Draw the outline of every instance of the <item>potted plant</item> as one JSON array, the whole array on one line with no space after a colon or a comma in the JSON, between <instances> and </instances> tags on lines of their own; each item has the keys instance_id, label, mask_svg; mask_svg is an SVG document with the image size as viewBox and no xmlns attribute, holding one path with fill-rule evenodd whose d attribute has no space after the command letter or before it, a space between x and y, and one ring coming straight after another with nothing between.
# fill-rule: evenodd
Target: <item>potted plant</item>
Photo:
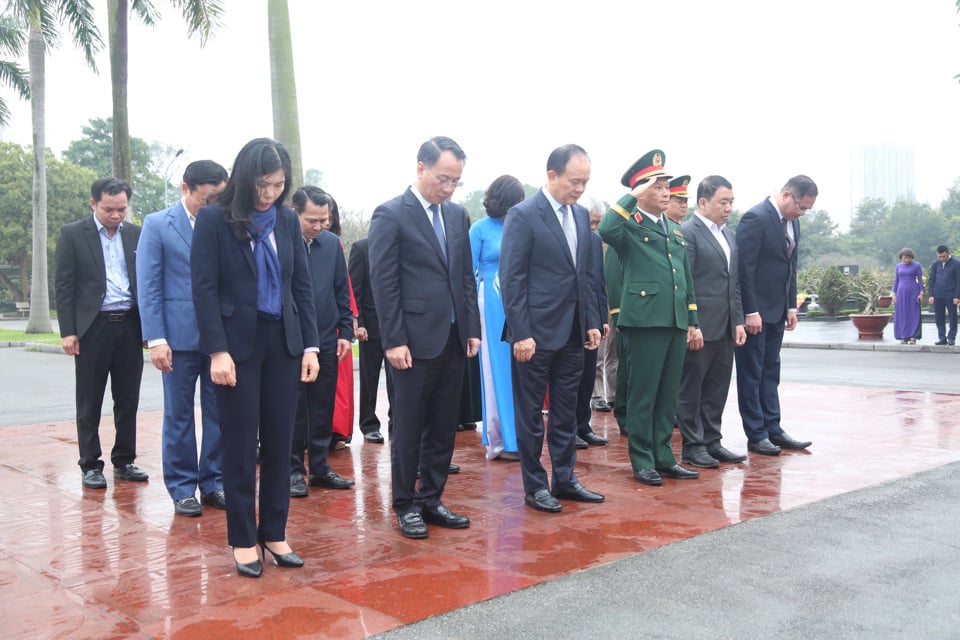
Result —
<instances>
[{"instance_id":1,"label":"potted plant","mask_svg":"<svg viewBox=\"0 0 960 640\"><path fill-rule=\"evenodd\" d=\"M876 312L880 305L880 298L889 294L891 286L891 279L887 274L876 270L864 270L852 278L850 284L850 291L852 295L860 304L860 312L850 316L860 339L882 339L883 331L893 314Z\"/></svg>"}]
</instances>

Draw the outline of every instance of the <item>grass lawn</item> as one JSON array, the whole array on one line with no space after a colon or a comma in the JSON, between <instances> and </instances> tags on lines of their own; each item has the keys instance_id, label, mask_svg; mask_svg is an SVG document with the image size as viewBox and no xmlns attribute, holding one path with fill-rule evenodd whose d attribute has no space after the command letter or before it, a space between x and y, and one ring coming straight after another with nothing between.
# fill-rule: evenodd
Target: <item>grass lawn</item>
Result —
<instances>
[{"instance_id":1,"label":"grass lawn","mask_svg":"<svg viewBox=\"0 0 960 640\"><path fill-rule=\"evenodd\" d=\"M59 345L61 341L59 334L51 333L34 333L28 334L23 331L4 329L0 329L0 342L34 342Z\"/></svg>"}]
</instances>

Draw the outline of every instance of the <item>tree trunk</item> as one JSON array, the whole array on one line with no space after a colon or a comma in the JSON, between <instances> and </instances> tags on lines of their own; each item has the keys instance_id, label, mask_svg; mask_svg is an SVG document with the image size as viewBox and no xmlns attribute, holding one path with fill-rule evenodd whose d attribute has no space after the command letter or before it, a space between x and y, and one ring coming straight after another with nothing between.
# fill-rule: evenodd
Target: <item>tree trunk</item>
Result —
<instances>
[{"instance_id":1,"label":"tree trunk","mask_svg":"<svg viewBox=\"0 0 960 640\"><path fill-rule=\"evenodd\" d=\"M268 25L271 71L272 104L274 127L274 137L285 146L291 158L293 183L290 190L291 194L303 184L303 176L297 98L292 49L292 43L287 0L268 0Z\"/></svg>"},{"instance_id":2,"label":"tree trunk","mask_svg":"<svg viewBox=\"0 0 960 640\"><path fill-rule=\"evenodd\" d=\"M30 310L26 333L52 333L49 301L47 251L47 204L45 150L45 46L39 23L39 16L35 13L31 21L28 45L28 63L30 72L34 167L32 201L32 280L30 284L22 283L24 290L29 290Z\"/></svg>"},{"instance_id":3,"label":"tree trunk","mask_svg":"<svg viewBox=\"0 0 960 640\"><path fill-rule=\"evenodd\" d=\"M128 0L108 0L108 12L109 32L108 36L111 74L113 112L113 141L112 164L113 177L130 183L132 179L130 141L127 102L128 64Z\"/></svg>"},{"instance_id":4,"label":"tree trunk","mask_svg":"<svg viewBox=\"0 0 960 640\"><path fill-rule=\"evenodd\" d=\"M4 273L0 272L0 287L5 288L13 294L17 301L21 302L26 301L26 293L15 285L16 284L7 276Z\"/></svg>"}]
</instances>

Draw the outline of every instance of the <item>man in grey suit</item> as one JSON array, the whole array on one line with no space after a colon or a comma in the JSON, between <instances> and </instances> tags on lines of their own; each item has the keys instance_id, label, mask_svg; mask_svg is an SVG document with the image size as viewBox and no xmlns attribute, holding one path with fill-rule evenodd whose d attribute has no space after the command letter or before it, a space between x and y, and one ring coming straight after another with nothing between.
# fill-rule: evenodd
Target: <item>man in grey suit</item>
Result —
<instances>
[{"instance_id":1,"label":"man in grey suit","mask_svg":"<svg viewBox=\"0 0 960 640\"><path fill-rule=\"evenodd\" d=\"M686 352L677 406L677 418L682 437L682 460L686 464L702 468L716 468L720 462L738 463L746 460L746 456L731 452L721 445L721 420L730 385L735 349L746 341L737 266L736 244L726 228L734 199L731 183L721 176L713 175L702 180L697 189L697 211L682 227L693 278L700 325L704 341L702 350Z\"/></svg>"}]
</instances>

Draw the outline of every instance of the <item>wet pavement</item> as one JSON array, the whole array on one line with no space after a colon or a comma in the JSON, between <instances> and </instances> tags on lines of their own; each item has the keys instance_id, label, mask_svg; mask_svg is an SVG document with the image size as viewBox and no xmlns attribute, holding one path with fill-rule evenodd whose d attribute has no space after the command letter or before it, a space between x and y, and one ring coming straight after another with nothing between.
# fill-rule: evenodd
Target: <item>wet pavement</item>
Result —
<instances>
[{"instance_id":1,"label":"wet pavement","mask_svg":"<svg viewBox=\"0 0 960 640\"><path fill-rule=\"evenodd\" d=\"M459 433L454 461L464 469L448 481L445 504L471 518L470 529L431 529L427 541L401 538L390 508L389 446L356 442L329 457L334 471L357 480L353 490L312 489L309 498L292 501L287 539L306 561L304 569L283 569L269 563L260 580L240 578L233 568L223 513L208 508L200 519L177 518L161 481L159 384L146 367L136 462L152 475L149 484L114 482L107 466L108 489L99 492L81 487L72 414L72 365L67 357L0 348L0 412L4 447L0 452L0 616L3 638L362 638L382 633L397 638L514 637L679 637L752 637L765 633L808 638L826 632L829 615L840 616L834 637L878 637L874 627L846 626L855 609L884 621L898 608L883 599L890 592L910 592L901 608L930 591L929 603L960 602L955 581L934 581L937 553L955 577L957 501L943 487L956 485L960 455L960 403L952 354L914 350L903 353L785 349L781 399L792 436L815 441L810 450L771 458L751 454L748 463L703 471L700 479L647 487L633 481L625 443L609 414L594 414L594 430L610 439L610 445L578 452L577 474L584 485L607 496L604 504L565 503L562 514L537 513L524 506L518 463L485 460L478 432ZM821 565L860 586L856 608L837 606L853 593L827 581L806 589L783 589L784 581L822 581ZM725 415L725 446L746 451L732 388ZM874 590L863 584L872 566L864 554L888 563L905 548L904 570L880 576ZM924 622L929 608L912 608L911 632L938 638L944 620ZM937 496L949 532L920 534L908 516L937 521ZM901 513L915 490L924 496L905 516L874 522L879 513ZM849 539L822 539L842 514ZM100 429L105 451L113 444L109 414ZM750 549L763 549L764 565ZM692 560L714 557L705 567Z\"/></svg>"}]
</instances>

